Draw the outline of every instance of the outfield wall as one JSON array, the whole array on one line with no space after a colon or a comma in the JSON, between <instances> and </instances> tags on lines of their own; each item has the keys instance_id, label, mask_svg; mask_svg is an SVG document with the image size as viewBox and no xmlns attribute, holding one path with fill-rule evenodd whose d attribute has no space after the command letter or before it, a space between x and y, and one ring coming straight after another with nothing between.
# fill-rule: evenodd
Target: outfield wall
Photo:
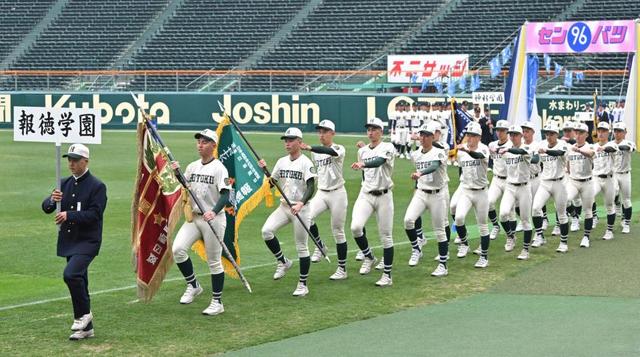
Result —
<instances>
[{"instance_id":1,"label":"outfield wall","mask_svg":"<svg viewBox=\"0 0 640 357\"><path fill-rule=\"evenodd\" d=\"M316 123L323 119L330 119L334 121L339 132L361 132L367 117L377 116L386 121L388 112L392 111L399 100L425 102L444 101L445 97L429 95L369 94L351 93L347 94L325 93L276 93L272 94L256 93L152 93L137 94L146 111L157 116L161 128L174 129L196 129L215 124L214 120L220 120L221 111L218 104L218 100L232 112L235 118L245 130L258 131L283 131L290 126L298 126L304 131L312 131ZM0 94L0 128L12 128L13 106L82 107L98 108L102 111L104 129L132 129L141 116L136 112L133 99L129 93L86 93L6 92ZM589 96L540 96L537 100L539 113L544 121L550 118L562 121L571 118L576 110L582 111L587 103L594 99ZM616 98L604 98L609 105L613 105ZM499 110L501 105L492 105L491 109ZM460 100L469 98L461 95Z\"/></svg>"}]
</instances>

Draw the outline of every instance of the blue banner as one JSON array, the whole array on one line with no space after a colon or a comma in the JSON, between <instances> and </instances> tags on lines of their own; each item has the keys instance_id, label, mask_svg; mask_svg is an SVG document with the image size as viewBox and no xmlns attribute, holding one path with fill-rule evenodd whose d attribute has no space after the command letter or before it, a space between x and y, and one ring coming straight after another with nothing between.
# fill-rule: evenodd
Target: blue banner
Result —
<instances>
[{"instance_id":1,"label":"blue banner","mask_svg":"<svg viewBox=\"0 0 640 357\"><path fill-rule=\"evenodd\" d=\"M532 113L535 99L537 80L538 76L539 64L539 59L537 55L528 55L527 62L527 112L528 116L527 119L530 118Z\"/></svg>"}]
</instances>

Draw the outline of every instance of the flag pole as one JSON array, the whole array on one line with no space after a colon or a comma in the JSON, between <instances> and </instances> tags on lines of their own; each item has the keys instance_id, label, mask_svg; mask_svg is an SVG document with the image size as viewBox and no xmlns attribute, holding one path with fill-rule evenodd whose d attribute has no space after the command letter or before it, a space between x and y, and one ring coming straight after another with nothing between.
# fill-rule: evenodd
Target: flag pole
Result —
<instances>
[{"instance_id":1,"label":"flag pole","mask_svg":"<svg viewBox=\"0 0 640 357\"><path fill-rule=\"evenodd\" d=\"M252 152L256 159L261 160L261 158L253 147L247 139L244 134L239 127L236 122L231 116L227 114L223 105L218 101L219 106L222 111L226 117L228 117L231 123ZM319 239L312 234L310 230L299 215L296 213L295 215L299 222L305 230L312 240L316 246L321 252L325 259L329 262L331 262L326 252L326 248L323 247ZM271 182L276 188L289 207L293 206L291 202L283 190L278 183L274 180L270 180ZM267 167L263 167L262 169L267 178L272 179L271 173Z\"/></svg>"},{"instance_id":2,"label":"flag pole","mask_svg":"<svg viewBox=\"0 0 640 357\"><path fill-rule=\"evenodd\" d=\"M169 148L164 143L156 129L151 123L150 118L138 103L137 99L133 93L131 93L132 96L136 105L143 115L144 123L147 128L155 140L161 147L171 162L175 161L175 159ZM227 258L232 265L246 289L251 293L252 291L251 287L225 243L216 233L212 221L206 221L211 229L214 236L221 246ZM176 177L181 184L188 192L193 202L194 202L201 212L205 212L204 206L189 187L187 181L180 168L175 168L174 171Z\"/></svg>"}]
</instances>

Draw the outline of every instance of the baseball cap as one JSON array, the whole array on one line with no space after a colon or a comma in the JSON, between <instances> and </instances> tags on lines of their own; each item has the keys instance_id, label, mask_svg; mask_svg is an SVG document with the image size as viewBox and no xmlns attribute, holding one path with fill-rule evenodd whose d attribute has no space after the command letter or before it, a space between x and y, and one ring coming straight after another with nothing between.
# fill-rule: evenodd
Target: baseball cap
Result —
<instances>
[{"instance_id":1,"label":"baseball cap","mask_svg":"<svg viewBox=\"0 0 640 357\"><path fill-rule=\"evenodd\" d=\"M621 130L625 131L627 130L626 125L624 122L620 121L613 123L613 129L616 130Z\"/></svg>"},{"instance_id":2,"label":"baseball cap","mask_svg":"<svg viewBox=\"0 0 640 357\"><path fill-rule=\"evenodd\" d=\"M496 124L495 128L498 129L509 129L509 123L505 120L499 120Z\"/></svg>"},{"instance_id":3,"label":"baseball cap","mask_svg":"<svg viewBox=\"0 0 640 357\"><path fill-rule=\"evenodd\" d=\"M323 129L328 129L334 131L335 131L335 124L331 121L326 119L321 121L320 121L316 127L316 129L325 128Z\"/></svg>"},{"instance_id":4,"label":"baseball cap","mask_svg":"<svg viewBox=\"0 0 640 357\"><path fill-rule=\"evenodd\" d=\"M422 134L422 133L429 134L433 134L434 132L434 127L431 125L427 124L420 126L419 133Z\"/></svg>"},{"instance_id":5,"label":"baseball cap","mask_svg":"<svg viewBox=\"0 0 640 357\"><path fill-rule=\"evenodd\" d=\"M216 143L218 142L218 138L216 133L212 130L210 129L205 129L200 132L195 134L194 137L197 139L203 138L212 141Z\"/></svg>"},{"instance_id":6,"label":"baseball cap","mask_svg":"<svg viewBox=\"0 0 640 357\"><path fill-rule=\"evenodd\" d=\"M526 128L533 129L535 132L535 126L532 121L527 121L520 124L521 129L522 128Z\"/></svg>"},{"instance_id":7,"label":"baseball cap","mask_svg":"<svg viewBox=\"0 0 640 357\"><path fill-rule=\"evenodd\" d=\"M511 125L513 126L509 127L508 132L510 134L521 134L523 133L522 128L521 126L515 125Z\"/></svg>"},{"instance_id":8,"label":"baseball cap","mask_svg":"<svg viewBox=\"0 0 640 357\"><path fill-rule=\"evenodd\" d=\"M576 123L574 127L574 130L579 131L588 132L589 130L587 124L583 123Z\"/></svg>"},{"instance_id":9,"label":"baseball cap","mask_svg":"<svg viewBox=\"0 0 640 357\"><path fill-rule=\"evenodd\" d=\"M439 122L433 121L431 121L424 125L428 128L428 130L433 133L434 133L437 131L441 131L441 125Z\"/></svg>"},{"instance_id":10,"label":"baseball cap","mask_svg":"<svg viewBox=\"0 0 640 357\"><path fill-rule=\"evenodd\" d=\"M302 139L303 135L300 129L293 127L289 127L286 131L282 137L281 135L281 140L288 139L295 139L297 138Z\"/></svg>"},{"instance_id":11,"label":"baseball cap","mask_svg":"<svg viewBox=\"0 0 640 357\"><path fill-rule=\"evenodd\" d=\"M602 121L604 122L599 122L597 126L597 129L602 129L609 130L611 129L609 124L610 123Z\"/></svg>"},{"instance_id":12,"label":"baseball cap","mask_svg":"<svg viewBox=\"0 0 640 357\"><path fill-rule=\"evenodd\" d=\"M557 134L559 131L557 123L553 122L554 121L551 121L547 122L542 130L544 132L552 132Z\"/></svg>"},{"instance_id":13,"label":"baseball cap","mask_svg":"<svg viewBox=\"0 0 640 357\"><path fill-rule=\"evenodd\" d=\"M478 136L482 134L482 130L479 123L474 122L472 122L468 124L466 128L466 132L467 134L478 135Z\"/></svg>"},{"instance_id":14,"label":"baseball cap","mask_svg":"<svg viewBox=\"0 0 640 357\"><path fill-rule=\"evenodd\" d=\"M89 159L90 155L89 148L82 144L72 144L68 149L67 153L62 155L63 159L68 157L74 159L78 159L82 158Z\"/></svg>"},{"instance_id":15,"label":"baseball cap","mask_svg":"<svg viewBox=\"0 0 640 357\"><path fill-rule=\"evenodd\" d=\"M381 129L383 129L384 125L381 119L380 119L376 117L369 119L365 125L365 128L372 127L377 127Z\"/></svg>"},{"instance_id":16,"label":"baseball cap","mask_svg":"<svg viewBox=\"0 0 640 357\"><path fill-rule=\"evenodd\" d=\"M572 121L565 121L563 124L562 129L565 130L574 130L576 127L576 123Z\"/></svg>"}]
</instances>

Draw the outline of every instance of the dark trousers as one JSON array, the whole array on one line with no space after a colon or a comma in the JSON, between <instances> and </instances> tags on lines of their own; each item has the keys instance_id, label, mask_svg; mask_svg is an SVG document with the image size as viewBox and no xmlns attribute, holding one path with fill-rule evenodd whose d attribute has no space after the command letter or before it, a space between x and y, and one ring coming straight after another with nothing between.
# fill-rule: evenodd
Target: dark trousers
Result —
<instances>
[{"instance_id":1,"label":"dark trousers","mask_svg":"<svg viewBox=\"0 0 640 357\"><path fill-rule=\"evenodd\" d=\"M77 319L90 312L90 298L88 288L88 268L94 257L89 255L72 255L74 256L66 257L67 263L63 273L63 278L69 290L73 306L74 318ZM90 323L85 330L93 329L92 323Z\"/></svg>"}]
</instances>

